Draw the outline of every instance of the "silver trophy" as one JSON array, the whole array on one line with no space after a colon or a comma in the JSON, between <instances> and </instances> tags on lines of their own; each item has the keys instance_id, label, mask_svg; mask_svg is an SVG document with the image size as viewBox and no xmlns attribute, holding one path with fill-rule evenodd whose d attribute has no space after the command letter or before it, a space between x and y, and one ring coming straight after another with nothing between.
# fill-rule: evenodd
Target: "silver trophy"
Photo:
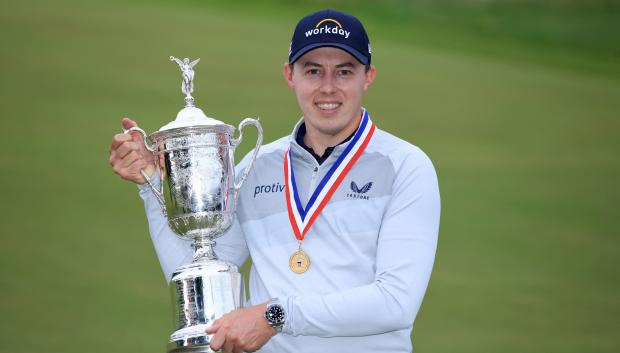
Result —
<instances>
[{"instance_id":1,"label":"silver trophy","mask_svg":"<svg viewBox=\"0 0 620 353\"><path fill-rule=\"evenodd\" d=\"M142 173L159 202L172 230L181 238L192 240L195 252L192 262L175 269L170 284L173 306L174 330L169 339L168 352L212 352L209 346L211 336L204 331L219 317L242 306L245 295L243 278L236 264L218 260L213 250L214 239L224 234L230 227L233 221L238 193L252 166L262 141L262 129L258 120L247 118L240 123L238 137L234 138L235 127L206 116L202 110L194 106L193 89L194 67L200 59L191 61L187 57L183 61L171 56L170 60L178 63L183 75L182 89L186 104L174 120L149 136L139 127L127 128L126 133L136 131L142 133L146 148L153 153L161 180L159 189L143 170ZM237 183L235 177L234 149L242 142L243 129L248 125L254 125L259 132L252 158Z\"/></svg>"}]
</instances>

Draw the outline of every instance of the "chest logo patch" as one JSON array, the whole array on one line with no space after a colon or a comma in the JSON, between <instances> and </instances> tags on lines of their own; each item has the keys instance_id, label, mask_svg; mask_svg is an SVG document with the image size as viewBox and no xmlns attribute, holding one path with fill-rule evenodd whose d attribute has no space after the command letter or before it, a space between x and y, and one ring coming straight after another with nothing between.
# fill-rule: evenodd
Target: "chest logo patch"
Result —
<instances>
[{"instance_id":1,"label":"chest logo patch","mask_svg":"<svg viewBox=\"0 0 620 353\"><path fill-rule=\"evenodd\" d=\"M277 182L270 185L259 185L255 186L254 193L254 198L256 198L258 194L259 195L265 193L276 193L283 192L286 186Z\"/></svg>"},{"instance_id":2,"label":"chest logo patch","mask_svg":"<svg viewBox=\"0 0 620 353\"><path fill-rule=\"evenodd\" d=\"M365 195L372 187L373 183L371 182L366 183L366 184L361 187L359 187L355 181L351 181L350 188L352 192L347 194L347 197L359 199L364 199L368 200L370 196L366 195Z\"/></svg>"},{"instance_id":3,"label":"chest logo patch","mask_svg":"<svg viewBox=\"0 0 620 353\"><path fill-rule=\"evenodd\" d=\"M368 192L371 188L373 183L371 182L369 182L360 188L359 188L355 182L356 181L352 181L350 186L352 191L359 194L364 194Z\"/></svg>"}]
</instances>

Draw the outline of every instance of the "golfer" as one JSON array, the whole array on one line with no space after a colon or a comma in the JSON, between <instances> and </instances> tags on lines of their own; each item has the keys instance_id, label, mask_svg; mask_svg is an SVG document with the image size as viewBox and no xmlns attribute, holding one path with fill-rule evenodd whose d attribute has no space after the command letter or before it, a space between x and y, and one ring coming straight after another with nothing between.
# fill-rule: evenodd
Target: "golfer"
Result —
<instances>
[{"instance_id":1,"label":"golfer","mask_svg":"<svg viewBox=\"0 0 620 353\"><path fill-rule=\"evenodd\" d=\"M380 129L381 118L362 106L362 98L375 79L376 70L371 61L371 46L365 29L356 17L336 10L323 10L304 17L296 26L283 72L284 79L295 94L302 116L297 122L291 117L292 133L262 147L239 195L236 219L230 231L218 239L215 250L219 258L241 266L249 256L253 260L250 275L250 299L246 306L220 317L206 332L214 334L210 347L228 352L382 352L412 352L411 331L430 278L437 244L440 204L436 173L430 160L419 148ZM193 252L191 244L176 237L170 229L157 201L140 173L142 168L159 183L151 155L138 140L121 133L112 142L110 158L114 171L124 179L137 183L145 205L151 236L167 280L176 267L191 260ZM237 165L236 175L241 175L249 160L248 156ZM122 123L126 129L136 124L125 118Z\"/></svg>"}]
</instances>

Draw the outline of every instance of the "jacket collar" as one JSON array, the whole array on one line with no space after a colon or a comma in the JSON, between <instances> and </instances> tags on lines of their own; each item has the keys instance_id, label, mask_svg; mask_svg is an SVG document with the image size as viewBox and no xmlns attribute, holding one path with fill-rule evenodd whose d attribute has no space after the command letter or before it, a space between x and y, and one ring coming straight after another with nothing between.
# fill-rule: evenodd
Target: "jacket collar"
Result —
<instances>
[{"instance_id":1,"label":"jacket collar","mask_svg":"<svg viewBox=\"0 0 620 353\"><path fill-rule=\"evenodd\" d=\"M299 158L306 162L314 165L318 165L318 163L313 155L298 143L296 138L300 128L305 123L302 116L295 125L293 130L289 137L289 142L291 147L291 151L294 158ZM348 137L345 141L333 147L333 150L329 156L324 162L323 164L330 164L339 157L351 141L351 137L355 135L359 129L363 119L360 119L360 124L352 135ZM362 106L362 118L367 110Z\"/></svg>"}]
</instances>

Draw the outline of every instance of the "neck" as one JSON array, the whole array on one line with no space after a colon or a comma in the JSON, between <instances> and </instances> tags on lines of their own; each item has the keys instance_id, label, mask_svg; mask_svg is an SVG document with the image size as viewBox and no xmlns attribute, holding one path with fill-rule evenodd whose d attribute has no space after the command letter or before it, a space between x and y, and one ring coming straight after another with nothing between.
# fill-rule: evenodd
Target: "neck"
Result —
<instances>
[{"instance_id":1,"label":"neck","mask_svg":"<svg viewBox=\"0 0 620 353\"><path fill-rule=\"evenodd\" d=\"M306 132L303 138L305 144L311 148L318 156L322 156L327 148L335 146L343 142L348 137L353 134L358 127L362 116L360 114L353 122L343 129L334 134L326 133L317 130L310 127L309 124L306 124Z\"/></svg>"}]
</instances>

